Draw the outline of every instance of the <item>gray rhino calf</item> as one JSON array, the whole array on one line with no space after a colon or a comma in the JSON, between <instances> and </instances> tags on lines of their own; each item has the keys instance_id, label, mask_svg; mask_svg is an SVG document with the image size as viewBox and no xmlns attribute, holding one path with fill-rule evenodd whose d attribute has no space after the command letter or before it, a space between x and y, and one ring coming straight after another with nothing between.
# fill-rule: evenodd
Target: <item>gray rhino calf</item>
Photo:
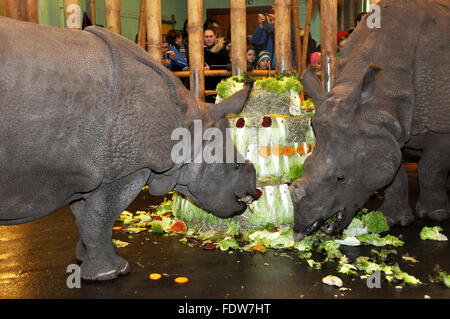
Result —
<instances>
[{"instance_id":1,"label":"gray rhino calf","mask_svg":"<svg viewBox=\"0 0 450 319\"><path fill-rule=\"evenodd\" d=\"M36 25L1 17L0 25L0 225L25 223L42 217L68 203L74 214L80 237L76 250L77 258L82 261L81 274L83 279L98 280L112 279L129 271L129 263L119 256L111 240L113 224L122 211L134 200L144 185L149 185L150 194L162 195L176 188L206 210L220 217L226 217L243 212L247 208L241 198L256 197L256 174L252 164L239 161L234 147L234 162L209 164L192 162L176 163L172 160L171 151L177 141L170 139L175 128L186 128L193 132L195 119L201 121L203 130L214 127L222 132L225 146L227 121L226 114L240 112L247 98L251 85L217 106L198 103L177 78L138 46L124 38L101 28L91 27L84 32ZM203 141L199 148L192 152L192 159L212 141Z\"/></svg>"},{"instance_id":2,"label":"gray rhino calf","mask_svg":"<svg viewBox=\"0 0 450 319\"><path fill-rule=\"evenodd\" d=\"M450 0L383 0L378 3L380 9L381 28L369 28L365 17L344 45L333 90L326 95L322 92L320 83L311 70L305 72L303 79L306 92L315 100L317 111L312 123L316 134L317 146L313 153L305 162L305 175L290 186L295 209L294 218L295 239L299 239L319 228L323 222L338 212L343 212L343 218L335 224L323 229L327 232L340 231L349 224L359 207L365 203L374 191L385 188L385 198L380 210L384 213L390 225L398 224L408 225L414 217L408 203L408 177L401 164L402 150L413 149L422 154L418 167L420 194L416 209L418 215L439 221L450 217L450 208L445 188L450 166Z\"/></svg>"}]
</instances>

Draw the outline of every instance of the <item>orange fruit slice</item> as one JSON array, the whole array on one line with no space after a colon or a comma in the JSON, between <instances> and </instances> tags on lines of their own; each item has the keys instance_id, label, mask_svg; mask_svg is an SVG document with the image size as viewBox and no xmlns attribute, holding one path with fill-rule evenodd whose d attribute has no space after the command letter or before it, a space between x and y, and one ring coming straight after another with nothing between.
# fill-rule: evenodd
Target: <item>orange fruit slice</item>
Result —
<instances>
[{"instance_id":1,"label":"orange fruit slice","mask_svg":"<svg viewBox=\"0 0 450 319\"><path fill-rule=\"evenodd\" d=\"M270 150L267 146L263 146L259 149L259 153L261 157L266 158L270 155Z\"/></svg>"},{"instance_id":2,"label":"orange fruit slice","mask_svg":"<svg viewBox=\"0 0 450 319\"><path fill-rule=\"evenodd\" d=\"M301 155L304 153L304 149L302 145L301 144L297 146L297 152L300 156Z\"/></svg>"},{"instance_id":3,"label":"orange fruit slice","mask_svg":"<svg viewBox=\"0 0 450 319\"><path fill-rule=\"evenodd\" d=\"M190 280L186 277L176 277L174 281L179 284L184 284L188 282Z\"/></svg>"},{"instance_id":4,"label":"orange fruit slice","mask_svg":"<svg viewBox=\"0 0 450 319\"><path fill-rule=\"evenodd\" d=\"M276 156L280 156L282 154L283 150L284 149L280 146L282 145L277 144L272 147L272 154Z\"/></svg>"},{"instance_id":5,"label":"orange fruit slice","mask_svg":"<svg viewBox=\"0 0 450 319\"><path fill-rule=\"evenodd\" d=\"M149 279L152 280L157 280L161 279L162 275L158 273L153 273L149 275Z\"/></svg>"},{"instance_id":6,"label":"orange fruit slice","mask_svg":"<svg viewBox=\"0 0 450 319\"><path fill-rule=\"evenodd\" d=\"M286 156L291 156L294 152L294 151L293 147L289 146L286 146L283 151L283 154Z\"/></svg>"}]
</instances>

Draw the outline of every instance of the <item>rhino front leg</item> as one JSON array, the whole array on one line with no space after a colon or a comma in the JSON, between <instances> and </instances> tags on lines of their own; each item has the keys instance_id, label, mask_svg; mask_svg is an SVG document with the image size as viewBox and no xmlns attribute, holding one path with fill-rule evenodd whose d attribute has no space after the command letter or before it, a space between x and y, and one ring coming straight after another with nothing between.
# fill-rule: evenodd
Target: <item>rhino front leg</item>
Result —
<instances>
[{"instance_id":1,"label":"rhino front leg","mask_svg":"<svg viewBox=\"0 0 450 319\"><path fill-rule=\"evenodd\" d=\"M419 199L417 203L416 209L418 217L428 217L434 220L439 221L450 218L450 207L446 190L446 184L450 167L450 134L444 134L428 133L425 139L423 155L418 164L418 174L420 190Z\"/></svg>"},{"instance_id":2,"label":"rhino front leg","mask_svg":"<svg viewBox=\"0 0 450 319\"><path fill-rule=\"evenodd\" d=\"M113 182L103 185L84 200L81 200L70 205L74 214L80 237L76 251L78 259L82 260L81 269L81 278L89 280L107 280L116 278L120 274L125 274L129 272L129 267L128 262L117 254L117 248L112 242L112 228L115 221L124 209L134 200L148 180L150 173L149 169L143 169Z\"/></svg>"},{"instance_id":3,"label":"rhino front leg","mask_svg":"<svg viewBox=\"0 0 450 319\"><path fill-rule=\"evenodd\" d=\"M384 201L380 209L386 217L389 227L398 224L402 226L407 226L414 220L414 216L408 202L408 177L406 171L402 165L401 165L392 183L384 190Z\"/></svg>"}]
</instances>

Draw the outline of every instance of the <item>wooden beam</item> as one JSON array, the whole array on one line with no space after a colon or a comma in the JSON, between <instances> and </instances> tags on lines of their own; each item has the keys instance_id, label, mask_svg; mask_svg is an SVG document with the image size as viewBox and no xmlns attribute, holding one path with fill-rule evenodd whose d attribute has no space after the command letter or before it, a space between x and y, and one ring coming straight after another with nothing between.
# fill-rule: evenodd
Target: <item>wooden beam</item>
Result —
<instances>
[{"instance_id":1,"label":"wooden beam","mask_svg":"<svg viewBox=\"0 0 450 319\"><path fill-rule=\"evenodd\" d=\"M188 23L189 45L189 58L190 80L190 89L198 101L205 101L205 91L204 50L203 23L203 0L189 0L187 4L188 12Z\"/></svg>"},{"instance_id":2,"label":"wooden beam","mask_svg":"<svg viewBox=\"0 0 450 319\"><path fill-rule=\"evenodd\" d=\"M279 73L292 69L291 39L291 23L290 0L274 0L275 12L275 48L276 68Z\"/></svg>"},{"instance_id":3,"label":"wooden beam","mask_svg":"<svg viewBox=\"0 0 450 319\"><path fill-rule=\"evenodd\" d=\"M96 13L95 4L95 0L89 0L89 10L90 18L92 25L96 25Z\"/></svg>"},{"instance_id":4,"label":"wooden beam","mask_svg":"<svg viewBox=\"0 0 450 319\"><path fill-rule=\"evenodd\" d=\"M143 48L145 50L147 50L147 38L146 17L146 0L139 0L141 1L140 6L140 14L139 18L138 31L137 44Z\"/></svg>"},{"instance_id":5,"label":"wooden beam","mask_svg":"<svg viewBox=\"0 0 450 319\"><path fill-rule=\"evenodd\" d=\"M26 21L34 23L39 24L39 17L38 0L22 0L22 6L23 20Z\"/></svg>"},{"instance_id":6,"label":"wooden beam","mask_svg":"<svg viewBox=\"0 0 450 319\"><path fill-rule=\"evenodd\" d=\"M69 29L80 30L81 30L81 25L82 21L81 16L81 9L78 0L64 0L64 9L65 27Z\"/></svg>"},{"instance_id":7,"label":"wooden beam","mask_svg":"<svg viewBox=\"0 0 450 319\"><path fill-rule=\"evenodd\" d=\"M345 0L341 0L339 1L340 5L339 7L340 17L340 30L345 30Z\"/></svg>"},{"instance_id":8,"label":"wooden beam","mask_svg":"<svg viewBox=\"0 0 450 319\"><path fill-rule=\"evenodd\" d=\"M296 60L296 69L297 73L301 74L302 72L302 65L301 60L302 56L301 43L300 24L299 17L300 13L299 6L299 0L292 0L291 3L292 13L292 17L294 33L295 56Z\"/></svg>"},{"instance_id":9,"label":"wooden beam","mask_svg":"<svg viewBox=\"0 0 450 319\"><path fill-rule=\"evenodd\" d=\"M161 4L161 0L146 0L145 8L146 10L146 21L147 37L148 49L151 56L158 61L162 61L162 23Z\"/></svg>"},{"instance_id":10,"label":"wooden beam","mask_svg":"<svg viewBox=\"0 0 450 319\"><path fill-rule=\"evenodd\" d=\"M336 54L337 50L337 43L336 39L337 29L337 0L329 0L327 1L321 1L320 7L321 17L321 56L322 60L321 62L323 74L325 75L326 61L326 57L328 56L330 60L331 66L331 85L333 84L336 73L337 65L337 58ZM326 77L324 75L323 80L323 84L325 84Z\"/></svg>"},{"instance_id":11,"label":"wooden beam","mask_svg":"<svg viewBox=\"0 0 450 319\"><path fill-rule=\"evenodd\" d=\"M232 68L232 75L238 75L247 71L246 46L247 42L246 35L246 0L230 0L230 10L231 32L232 54L231 58Z\"/></svg>"},{"instance_id":12,"label":"wooden beam","mask_svg":"<svg viewBox=\"0 0 450 319\"><path fill-rule=\"evenodd\" d=\"M21 20L21 9L20 0L6 0L2 1L2 15L8 17L16 19Z\"/></svg>"},{"instance_id":13,"label":"wooden beam","mask_svg":"<svg viewBox=\"0 0 450 319\"><path fill-rule=\"evenodd\" d=\"M205 78L206 77L228 77L232 75L233 74L229 71L225 70L206 70L208 71L204 71ZM251 76L259 77L264 76L268 76L272 75L276 73L276 70L254 70L250 72L247 73ZM172 72L177 76L183 78L189 77L191 72L189 71L174 71L176 72Z\"/></svg>"},{"instance_id":14,"label":"wooden beam","mask_svg":"<svg viewBox=\"0 0 450 319\"><path fill-rule=\"evenodd\" d=\"M105 0L105 12L106 24L106 28L115 33L120 34L121 34L121 19L120 14L121 10L120 5L120 0Z\"/></svg>"},{"instance_id":15,"label":"wooden beam","mask_svg":"<svg viewBox=\"0 0 450 319\"><path fill-rule=\"evenodd\" d=\"M313 6L313 0L306 0L306 16L305 21L304 34L302 50L302 57L301 61L302 65L302 70L306 70L307 62L307 57L308 47L310 28L312 14Z\"/></svg>"},{"instance_id":16,"label":"wooden beam","mask_svg":"<svg viewBox=\"0 0 450 319\"><path fill-rule=\"evenodd\" d=\"M348 26L349 30L354 28L355 26L355 0L348 0L349 5L348 12L348 17L349 21L348 22Z\"/></svg>"}]
</instances>

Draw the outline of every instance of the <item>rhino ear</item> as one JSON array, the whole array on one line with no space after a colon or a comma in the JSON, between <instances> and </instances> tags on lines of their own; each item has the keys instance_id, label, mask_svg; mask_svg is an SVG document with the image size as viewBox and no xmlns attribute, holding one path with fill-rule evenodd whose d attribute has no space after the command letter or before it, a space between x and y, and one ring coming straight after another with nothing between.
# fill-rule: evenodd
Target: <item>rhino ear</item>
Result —
<instances>
[{"instance_id":1,"label":"rhino ear","mask_svg":"<svg viewBox=\"0 0 450 319\"><path fill-rule=\"evenodd\" d=\"M253 86L253 82L247 83L245 88L238 92L234 94L230 97L219 103L213 106L211 112L210 111L211 117L215 121L225 117L226 115L231 113L233 114L237 114L241 112Z\"/></svg>"},{"instance_id":2,"label":"rhino ear","mask_svg":"<svg viewBox=\"0 0 450 319\"><path fill-rule=\"evenodd\" d=\"M375 85L377 76L382 69L382 68L373 64L370 64L367 68L364 75L362 79L360 90L360 100L361 104L364 104L369 101L372 96L375 89Z\"/></svg>"},{"instance_id":3,"label":"rhino ear","mask_svg":"<svg viewBox=\"0 0 450 319\"><path fill-rule=\"evenodd\" d=\"M310 96L314 101L316 105L322 104L324 100L325 102L326 96L327 95L323 92L321 82L319 78L316 74L314 69L310 67L303 73L302 81L305 89L305 93Z\"/></svg>"},{"instance_id":4,"label":"rhino ear","mask_svg":"<svg viewBox=\"0 0 450 319\"><path fill-rule=\"evenodd\" d=\"M178 169L169 175L152 173L150 180L148 184L149 188L149 193L154 196L161 196L171 191L175 186L178 181L180 174L180 170Z\"/></svg>"}]
</instances>

